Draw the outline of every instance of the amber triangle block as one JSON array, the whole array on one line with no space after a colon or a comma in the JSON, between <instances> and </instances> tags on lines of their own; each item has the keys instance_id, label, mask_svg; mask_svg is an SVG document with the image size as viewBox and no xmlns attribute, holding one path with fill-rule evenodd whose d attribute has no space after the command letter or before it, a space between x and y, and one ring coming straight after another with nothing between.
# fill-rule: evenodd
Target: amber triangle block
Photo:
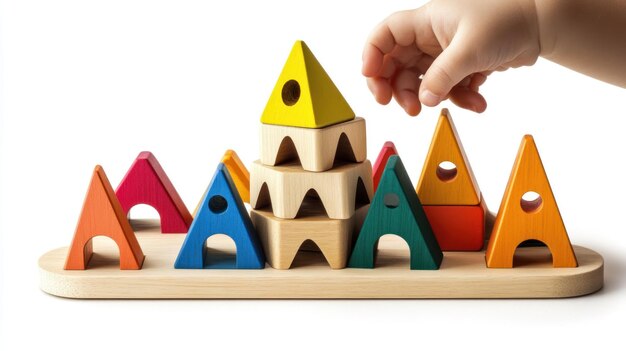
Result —
<instances>
[{"instance_id":1,"label":"amber triangle block","mask_svg":"<svg viewBox=\"0 0 626 351\"><path fill-rule=\"evenodd\" d=\"M423 205L478 205L481 200L481 193L453 122L447 109L443 109L438 122L416 190ZM456 168L446 169L439 165L446 161L454 164Z\"/></svg>"},{"instance_id":2,"label":"amber triangle block","mask_svg":"<svg viewBox=\"0 0 626 351\"><path fill-rule=\"evenodd\" d=\"M513 260L516 248L523 242L529 240L537 240L543 242L549 249L552 255L554 267L577 267L577 261L540 157L532 136L526 135L523 139L496 219L486 253L487 266L491 268L513 268ZM539 195L534 201L524 201L523 196L531 191Z\"/></svg>"}]
</instances>

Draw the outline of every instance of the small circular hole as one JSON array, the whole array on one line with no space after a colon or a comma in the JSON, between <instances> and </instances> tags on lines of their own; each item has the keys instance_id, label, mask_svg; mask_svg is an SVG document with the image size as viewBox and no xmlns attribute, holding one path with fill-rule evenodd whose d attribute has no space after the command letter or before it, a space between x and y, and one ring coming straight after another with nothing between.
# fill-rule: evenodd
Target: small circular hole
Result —
<instances>
[{"instance_id":1,"label":"small circular hole","mask_svg":"<svg viewBox=\"0 0 626 351\"><path fill-rule=\"evenodd\" d=\"M384 195L383 202L386 207L391 208L395 208L399 206L399 198L397 194L393 193L389 193Z\"/></svg>"},{"instance_id":2,"label":"small circular hole","mask_svg":"<svg viewBox=\"0 0 626 351\"><path fill-rule=\"evenodd\" d=\"M454 180L457 175L457 168L455 164L449 161L442 161L438 166L436 172L437 177L443 182L449 182L453 180Z\"/></svg>"},{"instance_id":3,"label":"small circular hole","mask_svg":"<svg viewBox=\"0 0 626 351\"><path fill-rule=\"evenodd\" d=\"M289 80L283 85L282 92L282 99L285 105L290 106L295 105L298 101L300 97L301 92L299 83L295 80Z\"/></svg>"},{"instance_id":4,"label":"small circular hole","mask_svg":"<svg viewBox=\"0 0 626 351\"><path fill-rule=\"evenodd\" d=\"M542 205L542 197L536 192L532 191L528 191L522 195L522 197L520 200L520 205L523 211L527 213L533 213L537 212L541 209Z\"/></svg>"},{"instance_id":5,"label":"small circular hole","mask_svg":"<svg viewBox=\"0 0 626 351\"><path fill-rule=\"evenodd\" d=\"M223 197L219 195L213 195L209 200L208 206L211 211L216 214L222 213L223 212L227 209L228 205L228 204L227 200Z\"/></svg>"}]
</instances>

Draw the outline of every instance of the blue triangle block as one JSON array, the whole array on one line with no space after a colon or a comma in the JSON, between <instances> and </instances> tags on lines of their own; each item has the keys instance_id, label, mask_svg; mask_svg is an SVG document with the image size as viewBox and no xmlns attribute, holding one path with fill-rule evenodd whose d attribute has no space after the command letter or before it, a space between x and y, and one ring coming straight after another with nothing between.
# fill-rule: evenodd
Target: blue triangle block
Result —
<instances>
[{"instance_id":1,"label":"blue triangle block","mask_svg":"<svg viewBox=\"0 0 626 351\"><path fill-rule=\"evenodd\" d=\"M248 213L229 173L224 164L220 163L215 173L200 207L191 225L174 265L176 269L201 269L205 268L214 269L261 269L265 267L265 258L261 245ZM236 259L229 258L223 254L207 248L206 243L207 239L214 234L223 234L229 236L234 242L236 246Z\"/></svg>"},{"instance_id":2,"label":"blue triangle block","mask_svg":"<svg viewBox=\"0 0 626 351\"><path fill-rule=\"evenodd\" d=\"M380 237L386 234L394 234L399 236L407 242L410 250L410 268L416 270L434 270L439 269L444 255L441 250L417 195L399 156L393 155L388 160L376 192L361 229L349 261L348 266L354 268L374 268L375 255Z\"/></svg>"}]
</instances>

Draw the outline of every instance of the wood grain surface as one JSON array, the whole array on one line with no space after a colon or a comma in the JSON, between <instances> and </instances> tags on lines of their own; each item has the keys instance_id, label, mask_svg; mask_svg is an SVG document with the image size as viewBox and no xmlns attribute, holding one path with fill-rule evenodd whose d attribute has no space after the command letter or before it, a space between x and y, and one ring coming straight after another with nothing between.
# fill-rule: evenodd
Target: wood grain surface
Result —
<instances>
[{"instance_id":1,"label":"wood grain surface","mask_svg":"<svg viewBox=\"0 0 626 351\"><path fill-rule=\"evenodd\" d=\"M262 270L175 270L173 264L185 235L162 235L157 221L132 222L146 257L142 271L119 270L117 249L111 239L100 237L94 238L94 258L86 271L64 271L63 266L68 248L59 248L44 254L39 260L41 289L50 294L70 298L159 299L219 298L224 299L257 298L307 299L366 298L371 299L386 298L547 298L568 297L591 294L603 286L603 259L598 253L582 247L574 246L579 263L578 268L552 268L546 247L520 248L516 257L516 269L486 269L484 252L446 252L440 269L433 271L413 271L409 269L408 247L398 237L386 236L380 240L377 268L331 270L319 252L300 252L290 270L274 270L268 266ZM227 252L235 249L232 241L224 236L215 236L208 241L211 247Z\"/></svg>"}]
</instances>

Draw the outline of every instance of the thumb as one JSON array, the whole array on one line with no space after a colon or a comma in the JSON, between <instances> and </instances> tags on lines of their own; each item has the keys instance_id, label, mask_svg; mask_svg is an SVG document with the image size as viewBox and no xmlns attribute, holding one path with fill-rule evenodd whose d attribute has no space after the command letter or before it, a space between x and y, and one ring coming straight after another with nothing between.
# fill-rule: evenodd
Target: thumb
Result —
<instances>
[{"instance_id":1,"label":"thumb","mask_svg":"<svg viewBox=\"0 0 626 351\"><path fill-rule=\"evenodd\" d=\"M463 44L468 41L458 40L459 36L455 36L450 44L433 62L424 75L421 83L419 96L420 100L424 105L432 107L438 105L450 93L451 89L469 75L476 72L476 56L472 54L468 46Z\"/></svg>"}]
</instances>

